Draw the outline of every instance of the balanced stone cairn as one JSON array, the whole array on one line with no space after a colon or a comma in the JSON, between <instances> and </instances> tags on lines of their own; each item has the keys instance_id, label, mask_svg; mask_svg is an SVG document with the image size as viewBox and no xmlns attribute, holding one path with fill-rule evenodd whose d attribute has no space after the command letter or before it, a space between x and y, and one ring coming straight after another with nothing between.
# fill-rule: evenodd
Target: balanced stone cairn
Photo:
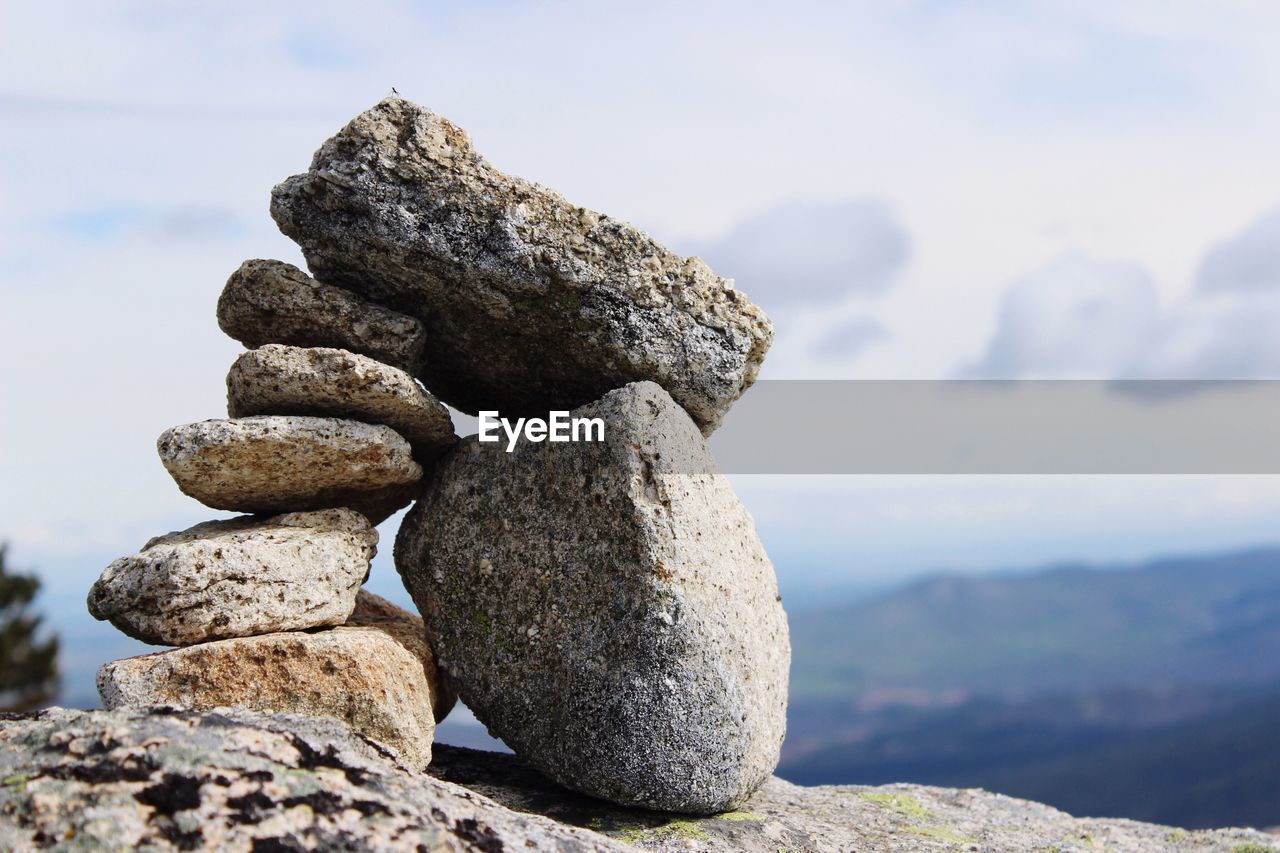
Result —
<instances>
[{"instance_id":1,"label":"balanced stone cairn","mask_svg":"<svg viewBox=\"0 0 1280 853\"><path fill-rule=\"evenodd\" d=\"M280 261L249 260L230 278L217 307L221 328L249 347L228 374L228 418L176 427L159 438L160 457L182 491L212 507L253 514L163 536L108 567L89 595L90 611L138 639L181 648L107 664L98 675L107 707L165 704L197 709L231 706L337 717L420 767L429 761L433 729L457 696L526 762L566 786L625 805L692 813L716 813L742 804L774 770L784 732L790 649L774 572L747 512L717 469L704 440L755 379L773 330L762 311L699 260L678 256L628 224L571 204L550 190L497 171L475 152L464 130L412 102L390 97L352 121L317 151L309 170L275 187L270 211L283 232L299 244L313 276ZM465 412L495 411L510 419L565 411L604 423L603 440L541 443L528 431L512 444L457 438L443 401ZM372 526L415 500L395 541L395 565L426 622L360 590L378 537Z\"/></svg>"}]
</instances>

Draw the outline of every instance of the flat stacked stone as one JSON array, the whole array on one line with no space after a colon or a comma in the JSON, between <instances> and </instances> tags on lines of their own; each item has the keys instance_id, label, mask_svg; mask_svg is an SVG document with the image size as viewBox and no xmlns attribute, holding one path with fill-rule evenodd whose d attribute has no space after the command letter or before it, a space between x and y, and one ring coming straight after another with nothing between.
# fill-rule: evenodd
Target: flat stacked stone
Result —
<instances>
[{"instance_id":1,"label":"flat stacked stone","mask_svg":"<svg viewBox=\"0 0 1280 853\"><path fill-rule=\"evenodd\" d=\"M344 508L314 512L293 513L265 519L251 517L209 522L150 540L138 555L122 558L110 564L90 591L88 605L93 617L110 621L123 632L146 643L181 646L227 638L340 625L351 616L379 536L363 515Z\"/></svg>"},{"instance_id":2,"label":"flat stacked stone","mask_svg":"<svg viewBox=\"0 0 1280 853\"><path fill-rule=\"evenodd\" d=\"M248 260L229 278L217 304L217 318L222 331L252 349L268 344L283 344L307 347L335 347L368 356L411 373L421 370L426 340L422 324L418 320L364 300L349 290L320 283L290 264L274 260Z\"/></svg>"},{"instance_id":3,"label":"flat stacked stone","mask_svg":"<svg viewBox=\"0 0 1280 853\"><path fill-rule=\"evenodd\" d=\"M300 416L261 416L226 420L210 420L175 427L163 433L156 444L162 461L182 492L213 508L252 513L270 513L348 506L364 513L376 524L412 501L423 472L405 439L389 427L341 419Z\"/></svg>"},{"instance_id":4,"label":"flat stacked stone","mask_svg":"<svg viewBox=\"0 0 1280 853\"><path fill-rule=\"evenodd\" d=\"M242 354L233 364L227 376L228 412L231 419L257 415L310 415L349 419L390 426L411 443L417 458L432 458L457 441L447 408L426 391L411 375L400 369L346 350L322 347L297 347L269 344Z\"/></svg>"}]
</instances>

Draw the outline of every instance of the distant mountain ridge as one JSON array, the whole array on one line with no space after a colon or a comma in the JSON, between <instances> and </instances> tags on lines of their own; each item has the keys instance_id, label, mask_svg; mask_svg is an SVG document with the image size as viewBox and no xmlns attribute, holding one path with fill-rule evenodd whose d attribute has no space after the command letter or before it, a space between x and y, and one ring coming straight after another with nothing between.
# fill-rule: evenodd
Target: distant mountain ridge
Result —
<instances>
[{"instance_id":1,"label":"distant mountain ridge","mask_svg":"<svg viewBox=\"0 0 1280 853\"><path fill-rule=\"evenodd\" d=\"M792 620L793 668L789 731L779 775L802 784L908 782L984 788L1039 799L1077 814L1129 817L1202 827L1235 824L1280 825L1280 548L1260 548L1228 554L1157 560L1132 568L1056 567L1025 575L929 578L894 592Z\"/></svg>"},{"instance_id":2,"label":"distant mountain ridge","mask_svg":"<svg viewBox=\"0 0 1280 853\"><path fill-rule=\"evenodd\" d=\"M1028 575L988 577L940 576L916 582L896 592L833 609L809 611L791 626L795 660L791 695L801 701L826 697L865 697L872 691L912 690L1023 695L1041 691L1109 686L1265 683L1280 679L1280 548L1260 548L1226 555L1157 560L1134 568L1101 569L1067 565Z\"/></svg>"}]
</instances>

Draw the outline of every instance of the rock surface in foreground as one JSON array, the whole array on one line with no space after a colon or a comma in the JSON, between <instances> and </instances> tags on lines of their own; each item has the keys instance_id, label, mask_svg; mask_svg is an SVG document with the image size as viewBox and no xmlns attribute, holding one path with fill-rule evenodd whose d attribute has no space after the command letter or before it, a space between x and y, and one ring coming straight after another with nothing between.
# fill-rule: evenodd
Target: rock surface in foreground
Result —
<instances>
[{"instance_id":1,"label":"rock surface in foreground","mask_svg":"<svg viewBox=\"0 0 1280 853\"><path fill-rule=\"evenodd\" d=\"M1029 851L1147 853L1178 851L1218 851L1222 853L1251 853L1280 848L1280 839L1249 829L1188 831L1121 819L1078 819L1045 805L973 789L961 790L914 785L801 787L773 777L737 811L700 818L622 808L565 790L510 755L438 745L429 773L481 793L519 812L545 815L563 823L591 828L644 849L773 853L777 851L857 851L861 853L915 853L919 851L983 851L987 853L1025 853Z\"/></svg>"},{"instance_id":2,"label":"rock surface in foreground","mask_svg":"<svg viewBox=\"0 0 1280 853\"><path fill-rule=\"evenodd\" d=\"M156 445L162 461L182 492L214 508L253 513L275 513L345 506L360 511L376 524L411 501L422 473L406 440L389 427L346 420L300 416L267 416L225 420L210 420L174 427L162 434Z\"/></svg>"},{"instance_id":3,"label":"rock surface in foreground","mask_svg":"<svg viewBox=\"0 0 1280 853\"><path fill-rule=\"evenodd\" d=\"M98 690L107 708L167 705L194 710L234 707L264 712L305 714L331 717L345 722L359 733L396 749L408 766L420 770L430 761L437 703L447 711L445 700L437 701L438 684L434 670L426 671L423 660L388 632L374 625L335 628L312 633L291 632L225 640L110 662L98 670Z\"/></svg>"},{"instance_id":4,"label":"rock surface in foreground","mask_svg":"<svg viewBox=\"0 0 1280 853\"><path fill-rule=\"evenodd\" d=\"M268 345L243 353L232 365L227 377L229 417L236 418L259 415L308 415L343 418L389 426L409 440L421 458L431 458L456 441L448 409L423 389L413 377L403 371L370 358L339 349Z\"/></svg>"},{"instance_id":5,"label":"rock surface in foreground","mask_svg":"<svg viewBox=\"0 0 1280 853\"><path fill-rule=\"evenodd\" d=\"M544 850L589 853L626 849L596 833L509 810L472 791L399 767L388 753L335 721L320 718L227 711L208 714L140 711L86 712L57 709L0 723L0 850L25 850L60 845L59 849L236 850L403 850L450 851Z\"/></svg>"},{"instance_id":6,"label":"rock surface in foreground","mask_svg":"<svg viewBox=\"0 0 1280 853\"><path fill-rule=\"evenodd\" d=\"M476 153L464 130L406 99L391 97L360 115L317 150L310 171L286 180L273 191L272 214L283 232L300 244L311 270L322 280L350 288L422 320L427 331L423 381L435 395L465 412L496 408L508 417L535 415L584 404L629 381L658 381L709 434L732 404L754 380L772 338L772 325L761 310L698 259L678 256L632 226L572 204L550 190L498 171Z\"/></svg>"},{"instance_id":7,"label":"rock surface in foreground","mask_svg":"<svg viewBox=\"0 0 1280 853\"><path fill-rule=\"evenodd\" d=\"M351 510L334 509L261 519L249 517L206 523L150 540L138 554L113 561L91 589L88 599L89 612L97 619L110 620L119 630L146 643L183 646L212 640L339 625L350 616L376 550L378 534L365 517Z\"/></svg>"},{"instance_id":8,"label":"rock surface in foreground","mask_svg":"<svg viewBox=\"0 0 1280 853\"><path fill-rule=\"evenodd\" d=\"M442 459L421 499L403 523L396 545L396 563L432 634L433 647L469 709L516 752L563 784L618 802L693 813L720 811L746 798L774 770L784 731L790 645L773 573L748 514L714 466L698 428L666 392L653 383L637 383L611 393L574 415L604 418L605 443L521 444L510 454L502 446L466 440Z\"/></svg>"},{"instance_id":9,"label":"rock surface in foreground","mask_svg":"<svg viewBox=\"0 0 1280 853\"><path fill-rule=\"evenodd\" d=\"M510 756L439 746L429 774L407 772L374 745L332 720L234 711L207 714L128 711L86 712L55 709L41 714L0 720L0 849L29 849L66 839L84 849L150 847L154 849L310 849L545 850L581 853L621 850L710 851L907 853L980 850L992 853L1118 851L1122 853L1234 853L1280 849L1276 837L1240 829L1192 832L1123 820L1076 819L1046 806L988 793L913 786L803 788L772 778L738 811L699 819L623 808L564 790Z\"/></svg>"},{"instance_id":10,"label":"rock surface in foreground","mask_svg":"<svg viewBox=\"0 0 1280 853\"><path fill-rule=\"evenodd\" d=\"M421 369L426 333L418 320L366 301L350 291L318 282L294 266L278 260L247 260L228 280L217 306L218 323L225 333L251 348L275 343L306 347L335 347L362 354L413 373Z\"/></svg>"}]
</instances>

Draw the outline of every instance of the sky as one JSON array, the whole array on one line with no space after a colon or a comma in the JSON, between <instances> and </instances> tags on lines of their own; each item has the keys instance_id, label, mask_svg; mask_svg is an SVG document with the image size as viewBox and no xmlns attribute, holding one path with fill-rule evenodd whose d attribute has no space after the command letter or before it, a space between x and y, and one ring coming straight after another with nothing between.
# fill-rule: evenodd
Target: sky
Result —
<instances>
[{"instance_id":1,"label":"sky","mask_svg":"<svg viewBox=\"0 0 1280 853\"><path fill-rule=\"evenodd\" d=\"M1280 208L1278 7L1273 3L1090 2L669 3L241 3L8 3L0 11L0 532L15 563L36 568L65 601L77 602L107 560L135 550L150 536L220 515L179 494L155 457L153 440L170 425L224 415L225 371L241 348L218 331L213 308L226 277L247 257L302 261L297 248L277 232L266 210L271 186L306 167L316 146L393 87L466 127L479 151L500 168L555 188L576 202L638 224L680 252L699 254L771 312L778 334L763 375L774 378L1121 377L1274 378L1280 370ZM792 477L741 478L733 483L757 521L786 593L882 585L936 570L985 571L1069 560L1113 561L1275 542L1280 489L1274 477ZM386 524L374 588L397 593L388 559L396 519Z\"/></svg>"}]
</instances>

